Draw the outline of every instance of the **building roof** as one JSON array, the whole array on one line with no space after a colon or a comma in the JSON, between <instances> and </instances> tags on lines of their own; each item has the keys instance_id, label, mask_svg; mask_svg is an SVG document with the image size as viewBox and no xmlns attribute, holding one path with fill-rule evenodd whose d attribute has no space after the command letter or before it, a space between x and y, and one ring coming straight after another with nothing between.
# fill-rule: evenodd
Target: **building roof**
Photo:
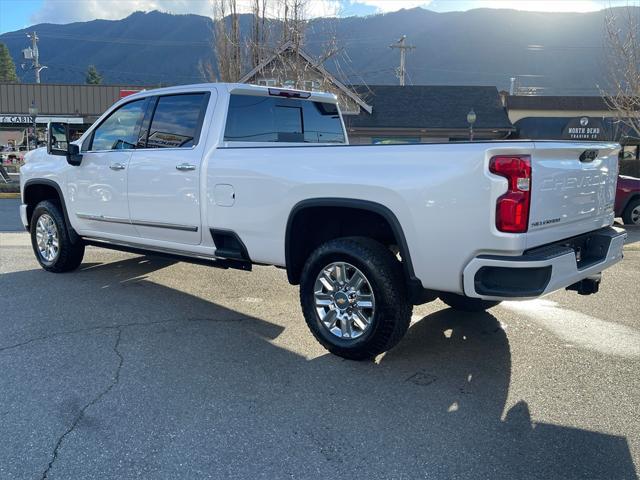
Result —
<instances>
[{"instance_id":1,"label":"building roof","mask_svg":"<svg viewBox=\"0 0 640 480\"><path fill-rule=\"evenodd\" d=\"M30 105L34 102L39 111L39 115L66 115L99 116L115 102L121 98L122 91L129 90L138 90L152 88L148 86L114 85L40 84L15 83L13 84L0 84L0 114L28 114Z\"/></svg>"},{"instance_id":2,"label":"building roof","mask_svg":"<svg viewBox=\"0 0 640 480\"><path fill-rule=\"evenodd\" d=\"M496 87L488 86L440 86L434 85L406 86L375 85L377 86L353 86L356 92L374 107L371 114L365 113L355 116L347 116L348 128L371 129L379 128L432 129L468 129L467 115L472 108L478 117L473 128L511 131L513 127L501 102Z\"/></svg>"},{"instance_id":3,"label":"building roof","mask_svg":"<svg viewBox=\"0 0 640 480\"><path fill-rule=\"evenodd\" d=\"M603 110L606 111L611 110L605 98L597 96L506 96L506 105L509 110L538 110L583 111Z\"/></svg>"},{"instance_id":4,"label":"building roof","mask_svg":"<svg viewBox=\"0 0 640 480\"><path fill-rule=\"evenodd\" d=\"M295 51L313 68L325 78L332 83L343 93L350 98L366 111L371 113L372 107L352 91L345 85L328 72L323 66L302 49L296 49L295 45L292 41L288 41L281 46L273 55L267 58L254 68L243 76L239 81L241 83L246 83L284 53L288 51L294 52Z\"/></svg>"}]
</instances>

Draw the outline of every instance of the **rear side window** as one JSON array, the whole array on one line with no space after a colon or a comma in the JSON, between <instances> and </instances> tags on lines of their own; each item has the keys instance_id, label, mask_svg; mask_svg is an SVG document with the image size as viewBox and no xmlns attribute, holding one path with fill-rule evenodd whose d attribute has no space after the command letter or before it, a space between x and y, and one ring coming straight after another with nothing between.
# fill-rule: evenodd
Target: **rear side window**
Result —
<instances>
[{"instance_id":1,"label":"rear side window","mask_svg":"<svg viewBox=\"0 0 640 480\"><path fill-rule=\"evenodd\" d=\"M198 143L201 126L207 104L208 94L203 93L160 96L159 98L149 127L146 148L187 148L192 147Z\"/></svg>"},{"instance_id":2,"label":"rear side window","mask_svg":"<svg viewBox=\"0 0 640 480\"><path fill-rule=\"evenodd\" d=\"M337 108L335 104L294 99L241 95L231 95L224 139L230 142L281 142L304 143L345 143L345 138Z\"/></svg>"}]
</instances>

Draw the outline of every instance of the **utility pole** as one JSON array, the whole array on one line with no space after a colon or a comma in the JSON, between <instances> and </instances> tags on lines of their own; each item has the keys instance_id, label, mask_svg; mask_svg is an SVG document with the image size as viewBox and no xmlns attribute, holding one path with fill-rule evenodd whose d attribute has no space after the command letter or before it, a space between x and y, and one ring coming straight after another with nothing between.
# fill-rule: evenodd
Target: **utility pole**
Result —
<instances>
[{"instance_id":1,"label":"utility pole","mask_svg":"<svg viewBox=\"0 0 640 480\"><path fill-rule=\"evenodd\" d=\"M397 75L400 81L400 86L405 86L406 66L406 51L415 49L417 47L410 45L406 45L406 35L402 35L398 41L394 44L390 45L390 48L400 50L400 64Z\"/></svg>"},{"instance_id":2,"label":"utility pole","mask_svg":"<svg viewBox=\"0 0 640 480\"><path fill-rule=\"evenodd\" d=\"M37 84L41 83L40 78L40 71L48 67L39 64L39 52L37 44L39 38L34 30L32 33L27 33L27 37L31 40L31 46L23 50L23 59L31 61L30 69L34 70L35 74L35 79ZM26 66L22 63L23 68Z\"/></svg>"}]
</instances>

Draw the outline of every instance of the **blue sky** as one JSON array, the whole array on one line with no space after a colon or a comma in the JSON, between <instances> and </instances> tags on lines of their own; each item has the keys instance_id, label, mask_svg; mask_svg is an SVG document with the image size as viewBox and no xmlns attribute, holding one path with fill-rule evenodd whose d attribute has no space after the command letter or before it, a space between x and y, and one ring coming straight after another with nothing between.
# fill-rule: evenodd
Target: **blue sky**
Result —
<instances>
[{"instance_id":1,"label":"blue sky","mask_svg":"<svg viewBox=\"0 0 640 480\"><path fill-rule=\"evenodd\" d=\"M31 24L30 19L31 15L42 7L43 0L0 0L0 33L20 29Z\"/></svg>"},{"instance_id":2,"label":"blue sky","mask_svg":"<svg viewBox=\"0 0 640 480\"><path fill-rule=\"evenodd\" d=\"M137 10L160 10L175 13L193 13L207 15L211 12L210 0L0 0L0 33L16 30L37 23L68 23L74 21L84 21L98 18L115 19L122 18ZM621 0L309 0L309 16L323 16L337 13L342 16L375 14L420 6L437 11L457 11L475 8L513 8L523 10L546 11L566 11L583 12L599 10L611 6L637 4L637 1ZM237 0L245 3L249 4L249 0Z\"/></svg>"}]
</instances>

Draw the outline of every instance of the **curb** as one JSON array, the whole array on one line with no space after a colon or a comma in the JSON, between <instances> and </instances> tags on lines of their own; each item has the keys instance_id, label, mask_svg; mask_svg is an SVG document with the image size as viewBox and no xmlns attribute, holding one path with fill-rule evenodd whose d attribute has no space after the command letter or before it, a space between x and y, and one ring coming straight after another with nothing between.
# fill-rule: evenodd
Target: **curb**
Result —
<instances>
[{"instance_id":1,"label":"curb","mask_svg":"<svg viewBox=\"0 0 640 480\"><path fill-rule=\"evenodd\" d=\"M8 193L0 192L0 199L16 199L20 198L20 193Z\"/></svg>"}]
</instances>

